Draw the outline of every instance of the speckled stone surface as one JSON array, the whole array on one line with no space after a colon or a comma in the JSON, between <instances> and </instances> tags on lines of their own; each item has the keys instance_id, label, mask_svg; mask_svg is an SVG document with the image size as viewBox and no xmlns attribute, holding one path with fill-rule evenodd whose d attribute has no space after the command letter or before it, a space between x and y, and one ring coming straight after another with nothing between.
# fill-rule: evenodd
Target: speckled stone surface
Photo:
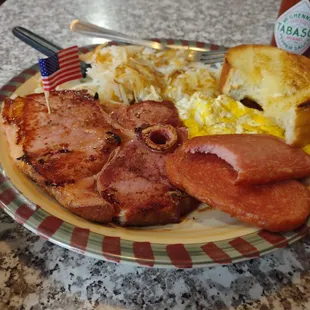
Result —
<instances>
[{"instance_id":1,"label":"speckled stone surface","mask_svg":"<svg viewBox=\"0 0 310 310\"><path fill-rule=\"evenodd\" d=\"M288 248L279 250L265 257L234 265L192 270L179 270L147 269L123 265L118 265L85 257L52 244L32 234L15 222L0 210L0 309L58 309L250 309L310 309L310 236ZM36 32L65 47L73 44L84 45L98 42L98 40L71 34L68 28L70 21L75 18L82 18L125 33L145 37L183 38L221 44L228 46L243 43L269 43L273 27L280 1L230 0L213 1L209 0L179 1L166 0L162 1L127 0L83 1L36 0L19 1L7 0L0 8L0 37L1 41L0 58L0 84L3 84L17 73L36 62L39 54L13 37L11 30L16 24L32 29Z\"/></svg>"}]
</instances>

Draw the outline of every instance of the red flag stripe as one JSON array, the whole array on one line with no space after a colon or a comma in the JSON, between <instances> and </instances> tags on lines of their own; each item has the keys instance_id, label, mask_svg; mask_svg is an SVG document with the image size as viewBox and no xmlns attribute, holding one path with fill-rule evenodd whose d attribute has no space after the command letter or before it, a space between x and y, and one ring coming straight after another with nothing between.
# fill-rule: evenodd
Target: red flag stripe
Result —
<instances>
[{"instance_id":1,"label":"red flag stripe","mask_svg":"<svg viewBox=\"0 0 310 310\"><path fill-rule=\"evenodd\" d=\"M279 234L272 233L265 230L262 230L258 232L258 234L259 236L270 243L274 246L278 248L282 248L287 246L288 244L288 243L287 239L283 236Z\"/></svg>"},{"instance_id":2,"label":"red flag stripe","mask_svg":"<svg viewBox=\"0 0 310 310\"><path fill-rule=\"evenodd\" d=\"M0 201L1 201L6 205L7 205L14 200L15 200L16 196L16 194L14 190L10 188L9 188L5 190L0 194Z\"/></svg>"},{"instance_id":3,"label":"red flag stripe","mask_svg":"<svg viewBox=\"0 0 310 310\"><path fill-rule=\"evenodd\" d=\"M67 54L60 55L58 52L58 57L60 65L61 64L68 61L73 60L79 60L79 57L77 52L75 51L72 52Z\"/></svg>"},{"instance_id":4,"label":"red flag stripe","mask_svg":"<svg viewBox=\"0 0 310 310\"><path fill-rule=\"evenodd\" d=\"M76 46L72 46L74 47L70 47L63 50L58 51L58 55L59 59L61 57L66 57L67 55L71 55L75 54L74 55L78 54L78 47Z\"/></svg>"},{"instance_id":5,"label":"red flag stripe","mask_svg":"<svg viewBox=\"0 0 310 310\"><path fill-rule=\"evenodd\" d=\"M78 57L71 57L65 60L66 61L60 60L59 59L60 68L63 68L64 65L74 63L80 63L80 61Z\"/></svg>"},{"instance_id":6,"label":"red flag stripe","mask_svg":"<svg viewBox=\"0 0 310 310\"><path fill-rule=\"evenodd\" d=\"M78 51L78 46L76 45L69 47L59 51L59 52L63 53L68 52L73 50Z\"/></svg>"},{"instance_id":7,"label":"red flag stripe","mask_svg":"<svg viewBox=\"0 0 310 310\"><path fill-rule=\"evenodd\" d=\"M16 221L23 225L35 212L37 209L37 207L36 206L32 207L26 204L22 204L17 210L15 216Z\"/></svg>"},{"instance_id":8,"label":"red flag stripe","mask_svg":"<svg viewBox=\"0 0 310 310\"><path fill-rule=\"evenodd\" d=\"M79 228L81 227L75 227L73 231L71 236L70 245L75 248L77 248L83 252L84 252L87 246L88 241L89 237L89 229Z\"/></svg>"},{"instance_id":9,"label":"red flag stripe","mask_svg":"<svg viewBox=\"0 0 310 310\"><path fill-rule=\"evenodd\" d=\"M210 242L201 247L201 249L215 262L221 264L228 264L232 262L232 261L231 257L215 244L212 242Z\"/></svg>"},{"instance_id":10,"label":"red flag stripe","mask_svg":"<svg viewBox=\"0 0 310 310\"><path fill-rule=\"evenodd\" d=\"M63 222L64 221L60 219L53 216L47 216L40 224L37 229L38 232L42 237L49 238L59 229Z\"/></svg>"},{"instance_id":11,"label":"red flag stripe","mask_svg":"<svg viewBox=\"0 0 310 310\"><path fill-rule=\"evenodd\" d=\"M70 54L63 55L59 55L58 53L59 64L61 68L64 64L65 64L69 62L74 61L79 62L80 60L77 52L71 52Z\"/></svg>"},{"instance_id":12,"label":"red flag stripe","mask_svg":"<svg viewBox=\"0 0 310 310\"><path fill-rule=\"evenodd\" d=\"M173 265L174 265L179 268L191 268L192 266L192 261L190 256L183 244L170 244L172 245L167 245L166 250L169 257Z\"/></svg>"},{"instance_id":13,"label":"red flag stripe","mask_svg":"<svg viewBox=\"0 0 310 310\"><path fill-rule=\"evenodd\" d=\"M74 75L66 76L60 80L59 79L57 83L55 82L51 85L44 86L44 90L48 91L52 89L54 89L55 85L56 85L56 86L66 82L72 80L76 79L81 78L81 74L78 74Z\"/></svg>"},{"instance_id":14,"label":"red flag stripe","mask_svg":"<svg viewBox=\"0 0 310 310\"><path fill-rule=\"evenodd\" d=\"M79 59L78 61L76 60L72 60L74 61L65 62L62 66L61 64L60 70L70 69L70 68L79 66L80 68L80 63Z\"/></svg>"},{"instance_id":15,"label":"red flag stripe","mask_svg":"<svg viewBox=\"0 0 310 310\"><path fill-rule=\"evenodd\" d=\"M74 75L66 76L60 80L59 81L56 86L71 80L80 78L80 75L78 74L76 75ZM46 85L48 86L44 86L44 90L50 90L52 87L54 90L55 86L53 85Z\"/></svg>"},{"instance_id":16,"label":"red flag stripe","mask_svg":"<svg viewBox=\"0 0 310 310\"><path fill-rule=\"evenodd\" d=\"M79 68L79 65L69 70L60 69L60 70L56 72L56 74L50 77L46 77L42 78L43 85L45 82L45 84L49 82L52 85L57 79L61 78L66 75L72 74L73 73L77 73L77 68Z\"/></svg>"},{"instance_id":17,"label":"red flag stripe","mask_svg":"<svg viewBox=\"0 0 310 310\"><path fill-rule=\"evenodd\" d=\"M133 252L137 262L142 265L144 265L152 267L154 266L154 256L152 248L150 242L134 242L133 245Z\"/></svg>"},{"instance_id":18,"label":"red flag stripe","mask_svg":"<svg viewBox=\"0 0 310 310\"><path fill-rule=\"evenodd\" d=\"M238 237L229 242L229 244L239 252L245 257L251 258L259 256L259 252L255 247L245 240L239 237Z\"/></svg>"},{"instance_id":19,"label":"red flag stripe","mask_svg":"<svg viewBox=\"0 0 310 310\"><path fill-rule=\"evenodd\" d=\"M120 245L120 238L118 237L112 237L106 236L103 238L102 249L103 255L106 259L114 261L119 263L120 261L121 250Z\"/></svg>"},{"instance_id":20,"label":"red flag stripe","mask_svg":"<svg viewBox=\"0 0 310 310\"><path fill-rule=\"evenodd\" d=\"M76 71L72 70L73 71L67 74L68 73L62 73L57 77L50 82L51 81L44 80L44 81L42 80L43 87L47 86L52 87L56 86L60 84L59 81L60 81L64 78L77 75L79 76L79 73L76 73Z\"/></svg>"},{"instance_id":21,"label":"red flag stripe","mask_svg":"<svg viewBox=\"0 0 310 310\"><path fill-rule=\"evenodd\" d=\"M70 64L70 62L74 62L78 63L80 62L79 58L76 57L78 56L73 57L75 56L72 56L68 57L65 59L60 60L59 58L59 67L62 68L69 62Z\"/></svg>"}]
</instances>

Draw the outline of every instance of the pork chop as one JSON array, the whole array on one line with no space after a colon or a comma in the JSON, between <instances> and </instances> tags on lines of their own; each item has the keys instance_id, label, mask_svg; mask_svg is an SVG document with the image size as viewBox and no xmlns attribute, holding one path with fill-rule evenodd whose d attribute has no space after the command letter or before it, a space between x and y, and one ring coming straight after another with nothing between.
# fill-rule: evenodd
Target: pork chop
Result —
<instances>
[{"instance_id":1,"label":"pork chop","mask_svg":"<svg viewBox=\"0 0 310 310\"><path fill-rule=\"evenodd\" d=\"M118 149L115 154L98 175L98 190L104 199L113 204L118 211L117 221L124 226L136 226L155 225L179 222L182 215L194 209L198 204L194 199L179 190L168 181L165 165L168 153L164 152L154 152L138 139L127 142Z\"/></svg>"},{"instance_id":2,"label":"pork chop","mask_svg":"<svg viewBox=\"0 0 310 310\"><path fill-rule=\"evenodd\" d=\"M148 100L150 101L146 101L135 103L129 106L124 106L114 111L110 114L112 119L118 123L123 127L130 130L134 130L139 127L146 125L165 124L169 124L175 127L180 127L184 126L179 118L177 110L173 103L169 101L165 101L159 102Z\"/></svg>"},{"instance_id":3,"label":"pork chop","mask_svg":"<svg viewBox=\"0 0 310 310\"><path fill-rule=\"evenodd\" d=\"M11 155L21 170L57 199L60 203L75 213L87 219L103 222L110 222L115 214L114 207L102 198L96 190L96 182L94 177L102 168L107 161L112 151L119 146L121 139L115 129L110 126L100 108L99 103L85 91L56 91L50 93L50 104L52 113L48 115L43 94L36 94L5 100L2 114L4 126L11 149Z\"/></svg>"}]
</instances>

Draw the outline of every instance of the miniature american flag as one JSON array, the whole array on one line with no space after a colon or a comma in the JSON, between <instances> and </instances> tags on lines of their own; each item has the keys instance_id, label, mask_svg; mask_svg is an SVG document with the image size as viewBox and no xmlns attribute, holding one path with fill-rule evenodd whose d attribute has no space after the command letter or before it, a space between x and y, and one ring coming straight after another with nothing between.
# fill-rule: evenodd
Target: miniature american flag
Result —
<instances>
[{"instance_id":1,"label":"miniature american flag","mask_svg":"<svg viewBox=\"0 0 310 310\"><path fill-rule=\"evenodd\" d=\"M55 89L59 85L66 82L76 79L82 78L79 55L78 54L78 46L74 46L59 51L53 55L47 58L43 59L39 59L39 63L43 86L48 112L50 114L51 112L49 100L49 92Z\"/></svg>"},{"instance_id":2,"label":"miniature american flag","mask_svg":"<svg viewBox=\"0 0 310 310\"><path fill-rule=\"evenodd\" d=\"M55 54L47 58L43 59L39 59L39 63L43 86L44 91L51 91L55 89L59 85L63 83L67 82L71 80L82 78L79 55L78 54L78 46L74 46L59 51Z\"/></svg>"}]
</instances>

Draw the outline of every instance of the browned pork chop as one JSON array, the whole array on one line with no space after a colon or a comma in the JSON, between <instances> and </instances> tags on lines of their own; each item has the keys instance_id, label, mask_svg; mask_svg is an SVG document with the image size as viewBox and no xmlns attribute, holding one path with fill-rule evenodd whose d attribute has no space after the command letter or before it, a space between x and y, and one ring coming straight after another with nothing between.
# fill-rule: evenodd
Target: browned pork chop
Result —
<instances>
[{"instance_id":1,"label":"browned pork chop","mask_svg":"<svg viewBox=\"0 0 310 310\"><path fill-rule=\"evenodd\" d=\"M118 220L121 225L128 226L137 226L154 225L178 222L180 221L180 216L190 211L197 206L193 199L179 190L169 182L166 172L165 165L167 157L167 153L163 152L155 152L151 150L143 143L137 139L124 143L112 158L98 175L98 190L105 199L115 206L118 211Z\"/></svg>"},{"instance_id":2,"label":"browned pork chop","mask_svg":"<svg viewBox=\"0 0 310 310\"><path fill-rule=\"evenodd\" d=\"M101 222L110 222L114 214L114 207L104 200L97 192L94 176L101 170L111 153L120 143L120 139L115 130L108 123L97 102L85 91L62 91L58 92L51 92L50 103L52 113L48 115L43 94L37 94L29 95L23 98L19 97L13 100L9 99L5 100L2 116L7 135L11 148L11 154L21 170L38 183L58 200L62 204L73 212L85 218Z\"/></svg>"},{"instance_id":3,"label":"browned pork chop","mask_svg":"<svg viewBox=\"0 0 310 310\"><path fill-rule=\"evenodd\" d=\"M119 213L117 219L120 224L126 226L137 226L154 225L179 222L181 216L191 211L198 206L198 202L194 199L176 188L168 181L165 165L168 153L173 153L175 149L187 139L187 131L178 117L178 112L172 102L168 101L159 102L151 101L145 101L121 107L111 113L111 118L125 129L121 132L136 133L131 140L123 144L99 174L97 184L98 190L105 199L115 206Z\"/></svg>"},{"instance_id":4,"label":"browned pork chop","mask_svg":"<svg viewBox=\"0 0 310 310\"><path fill-rule=\"evenodd\" d=\"M157 101L144 101L142 102L136 103L129 106L124 106L113 112L111 114L112 119L119 123L123 127L127 129L133 130L138 127L146 125L165 124L169 124L175 127L182 127L183 125L180 119L179 119L177 110L173 103L169 101L155 102Z\"/></svg>"}]
</instances>

